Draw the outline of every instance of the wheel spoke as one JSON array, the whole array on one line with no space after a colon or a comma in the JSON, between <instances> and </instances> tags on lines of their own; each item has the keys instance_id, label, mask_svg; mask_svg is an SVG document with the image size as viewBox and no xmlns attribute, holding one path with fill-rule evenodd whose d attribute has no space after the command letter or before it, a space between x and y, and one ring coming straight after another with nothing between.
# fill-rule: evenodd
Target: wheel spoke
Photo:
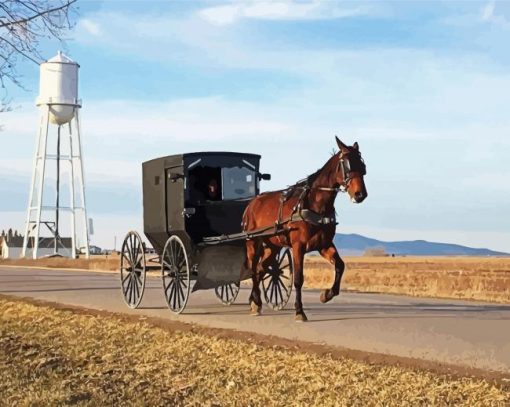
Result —
<instances>
[{"instance_id":1,"label":"wheel spoke","mask_svg":"<svg viewBox=\"0 0 510 407\"><path fill-rule=\"evenodd\" d=\"M272 278L269 282L267 290L268 292L268 300L269 298L268 302L271 303L272 303L272 291L273 281Z\"/></svg>"},{"instance_id":2,"label":"wheel spoke","mask_svg":"<svg viewBox=\"0 0 510 407\"><path fill-rule=\"evenodd\" d=\"M129 247L127 247L126 250L128 262L129 266L132 267L133 265L132 255L130 249L129 251Z\"/></svg>"},{"instance_id":3,"label":"wheel spoke","mask_svg":"<svg viewBox=\"0 0 510 407\"><path fill-rule=\"evenodd\" d=\"M275 304L276 300L276 293L274 285L274 280L271 280L271 292L270 301L268 301L272 304Z\"/></svg>"},{"instance_id":4,"label":"wheel spoke","mask_svg":"<svg viewBox=\"0 0 510 407\"><path fill-rule=\"evenodd\" d=\"M132 287L132 291L131 304L135 304L136 303L137 295L137 286L136 279L133 274L132 281L133 279Z\"/></svg>"},{"instance_id":5,"label":"wheel spoke","mask_svg":"<svg viewBox=\"0 0 510 407\"><path fill-rule=\"evenodd\" d=\"M289 291L285 285L281 280L279 280L279 284L282 286L285 291L287 296L289 296Z\"/></svg>"},{"instance_id":6,"label":"wheel spoke","mask_svg":"<svg viewBox=\"0 0 510 407\"><path fill-rule=\"evenodd\" d=\"M135 246L137 242L136 236L135 238L134 236L133 243L130 248L130 253L132 261L133 267L135 264L135 259L136 261L135 254Z\"/></svg>"},{"instance_id":7,"label":"wheel spoke","mask_svg":"<svg viewBox=\"0 0 510 407\"><path fill-rule=\"evenodd\" d=\"M280 280L278 279L276 286L276 290L279 297L278 302L277 300L277 305L279 306L283 303L284 299L284 297L281 288L280 284Z\"/></svg>"},{"instance_id":8,"label":"wheel spoke","mask_svg":"<svg viewBox=\"0 0 510 407\"><path fill-rule=\"evenodd\" d=\"M175 282L171 291L170 294L172 298L173 310L177 309L176 308L176 282Z\"/></svg>"},{"instance_id":9,"label":"wheel spoke","mask_svg":"<svg viewBox=\"0 0 510 407\"><path fill-rule=\"evenodd\" d=\"M139 298L140 292L137 280L135 275L134 282L134 287L135 303L138 298Z\"/></svg>"},{"instance_id":10,"label":"wheel spoke","mask_svg":"<svg viewBox=\"0 0 510 407\"><path fill-rule=\"evenodd\" d=\"M128 263L131 263L130 259L126 256L126 254L124 250L126 249L123 247L122 255L123 259L124 257Z\"/></svg>"},{"instance_id":11,"label":"wheel spoke","mask_svg":"<svg viewBox=\"0 0 510 407\"><path fill-rule=\"evenodd\" d=\"M133 236L134 235L130 234L126 249L129 254L131 264L133 262L132 255L132 248L133 244L132 240Z\"/></svg>"},{"instance_id":12,"label":"wheel spoke","mask_svg":"<svg viewBox=\"0 0 510 407\"><path fill-rule=\"evenodd\" d=\"M165 294L167 298L170 298L169 295L168 291L170 287L174 284L174 280L173 278L165 288Z\"/></svg>"},{"instance_id":13,"label":"wheel spoke","mask_svg":"<svg viewBox=\"0 0 510 407\"><path fill-rule=\"evenodd\" d=\"M133 290L133 286L134 284L132 276L130 279L129 288L128 303L131 304L132 304Z\"/></svg>"},{"instance_id":14,"label":"wheel spoke","mask_svg":"<svg viewBox=\"0 0 510 407\"><path fill-rule=\"evenodd\" d=\"M176 253L176 265L178 262L177 260L180 260L182 257L182 260L186 260L184 259L183 250L183 249L181 245L178 245L178 253Z\"/></svg>"},{"instance_id":15,"label":"wheel spoke","mask_svg":"<svg viewBox=\"0 0 510 407\"><path fill-rule=\"evenodd\" d=\"M168 256L168 261L172 264L174 264L173 249L173 242L169 242L171 243L168 246L169 250L166 252L167 258Z\"/></svg>"},{"instance_id":16,"label":"wheel spoke","mask_svg":"<svg viewBox=\"0 0 510 407\"><path fill-rule=\"evenodd\" d=\"M166 268L169 269L164 271L170 271L171 267L171 266L167 261L163 260L162 262L165 267L166 265Z\"/></svg>"},{"instance_id":17,"label":"wheel spoke","mask_svg":"<svg viewBox=\"0 0 510 407\"><path fill-rule=\"evenodd\" d=\"M273 300L273 304L276 305L278 304L278 297L277 286L276 279L273 279L272 290Z\"/></svg>"},{"instance_id":18,"label":"wheel spoke","mask_svg":"<svg viewBox=\"0 0 510 407\"><path fill-rule=\"evenodd\" d=\"M185 294L183 289L182 284L180 284L178 285L179 291L179 309L181 306L181 297L183 302L185 299Z\"/></svg>"},{"instance_id":19,"label":"wheel spoke","mask_svg":"<svg viewBox=\"0 0 510 407\"><path fill-rule=\"evenodd\" d=\"M175 285L175 281L173 279L169 285L168 284L167 291L167 301L170 306L171 306L172 294Z\"/></svg>"},{"instance_id":20,"label":"wheel spoke","mask_svg":"<svg viewBox=\"0 0 510 407\"><path fill-rule=\"evenodd\" d=\"M140 276L137 271L136 269L133 273L134 273L134 276L136 283L141 285L142 283L141 275L141 271L140 271Z\"/></svg>"},{"instance_id":21,"label":"wheel spoke","mask_svg":"<svg viewBox=\"0 0 510 407\"><path fill-rule=\"evenodd\" d=\"M175 303L174 307L177 311L180 307L180 289L179 291L180 286L179 281L176 281L175 285L174 302Z\"/></svg>"},{"instance_id":22,"label":"wheel spoke","mask_svg":"<svg viewBox=\"0 0 510 407\"><path fill-rule=\"evenodd\" d=\"M130 274L128 271L125 276L126 277L122 277L121 282L122 286L123 284L123 287L126 281L130 276Z\"/></svg>"},{"instance_id":23,"label":"wheel spoke","mask_svg":"<svg viewBox=\"0 0 510 407\"><path fill-rule=\"evenodd\" d=\"M174 250L175 252L174 246L174 242L170 242L169 247L169 251L168 255L169 261L173 264L175 264L175 259Z\"/></svg>"},{"instance_id":24,"label":"wheel spoke","mask_svg":"<svg viewBox=\"0 0 510 407\"><path fill-rule=\"evenodd\" d=\"M132 281L131 276L132 275L128 274L127 275L126 281L127 279L128 281L127 285L124 285L124 290L123 288L124 296L127 297L128 291L130 288L131 283Z\"/></svg>"},{"instance_id":25,"label":"wheel spoke","mask_svg":"<svg viewBox=\"0 0 510 407\"><path fill-rule=\"evenodd\" d=\"M142 256L143 250L142 242L139 238L138 241L138 243L136 251L137 258L138 256L142 257L141 254Z\"/></svg>"}]
</instances>

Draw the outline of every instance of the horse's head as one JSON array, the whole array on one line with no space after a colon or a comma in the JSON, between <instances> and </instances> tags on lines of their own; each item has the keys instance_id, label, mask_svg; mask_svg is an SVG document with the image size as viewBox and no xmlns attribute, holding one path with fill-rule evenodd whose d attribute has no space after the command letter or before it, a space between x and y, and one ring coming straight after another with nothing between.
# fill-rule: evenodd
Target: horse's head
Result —
<instances>
[{"instance_id":1,"label":"horse's head","mask_svg":"<svg viewBox=\"0 0 510 407\"><path fill-rule=\"evenodd\" d=\"M359 150L359 146L356 141L352 146L348 146L343 143L335 136L337 144L340 150L335 156L337 158L337 162L336 166L337 170L335 175L337 184L345 189L351 199L352 202L361 203L368 195L364 181L364 177L366 174L366 167Z\"/></svg>"}]
</instances>

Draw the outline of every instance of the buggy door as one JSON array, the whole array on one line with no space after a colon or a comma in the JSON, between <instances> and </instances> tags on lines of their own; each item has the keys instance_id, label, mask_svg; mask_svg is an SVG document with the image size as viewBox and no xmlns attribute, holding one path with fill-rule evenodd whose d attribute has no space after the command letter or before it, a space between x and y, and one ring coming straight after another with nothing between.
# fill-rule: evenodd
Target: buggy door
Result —
<instances>
[{"instance_id":1,"label":"buggy door","mask_svg":"<svg viewBox=\"0 0 510 407\"><path fill-rule=\"evenodd\" d=\"M172 234L178 231L184 230L183 212L184 208L184 186L185 180L182 166L176 166L165 169L166 189L166 221L167 231Z\"/></svg>"}]
</instances>

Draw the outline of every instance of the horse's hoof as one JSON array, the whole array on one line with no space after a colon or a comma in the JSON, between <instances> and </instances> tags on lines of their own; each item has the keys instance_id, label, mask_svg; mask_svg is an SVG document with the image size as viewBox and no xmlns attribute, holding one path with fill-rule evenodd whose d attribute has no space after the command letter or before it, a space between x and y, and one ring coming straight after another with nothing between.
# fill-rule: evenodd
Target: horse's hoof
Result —
<instances>
[{"instance_id":1,"label":"horse's hoof","mask_svg":"<svg viewBox=\"0 0 510 407\"><path fill-rule=\"evenodd\" d=\"M308 319L304 313L297 313L295 317L295 321L298 322L304 322L308 321Z\"/></svg>"},{"instance_id":2,"label":"horse's hoof","mask_svg":"<svg viewBox=\"0 0 510 407\"><path fill-rule=\"evenodd\" d=\"M261 314L261 306L257 306L255 303L251 303L251 308L250 315L253 316L260 316Z\"/></svg>"},{"instance_id":3,"label":"horse's hoof","mask_svg":"<svg viewBox=\"0 0 510 407\"><path fill-rule=\"evenodd\" d=\"M321 303L326 303L331 300L333 296L330 296L330 290L323 290L320 295L320 299Z\"/></svg>"}]
</instances>

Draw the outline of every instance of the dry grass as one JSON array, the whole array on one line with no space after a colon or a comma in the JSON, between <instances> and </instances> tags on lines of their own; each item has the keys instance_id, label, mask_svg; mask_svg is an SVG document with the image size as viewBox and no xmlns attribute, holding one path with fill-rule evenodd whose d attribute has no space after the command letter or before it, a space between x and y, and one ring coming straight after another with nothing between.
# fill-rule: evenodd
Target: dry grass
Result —
<instances>
[{"instance_id":1,"label":"dry grass","mask_svg":"<svg viewBox=\"0 0 510 407\"><path fill-rule=\"evenodd\" d=\"M98 271L117 271L119 267L119 254L113 254L111 255L91 255L90 259L80 258L76 259L62 258L43 258L35 260L33 259L0 259L0 265L23 266L48 267L52 268L73 269L78 269Z\"/></svg>"},{"instance_id":2,"label":"dry grass","mask_svg":"<svg viewBox=\"0 0 510 407\"><path fill-rule=\"evenodd\" d=\"M510 258L454 257L346 257L346 270L343 280L343 289L373 292L403 294L417 296L480 300L504 303L510 303ZM53 267L58 268L73 268L117 271L119 264L119 255L92 256L90 260L82 259L73 260L67 259L42 259L38 260L22 259L0 260L0 264ZM305 263L305 288L328 288L333 280L333 267L319 256L308 256Z\"/></svg>"},{"instance_id":3,"label":"dry grass","mask_svg":"<svg viewBox=\"0 0 510 407\"><path fill-rule=\"evenodd\" d=\"M510 395L503 388L480 379L464 378L457 379L424 371L390 366L377 366L358 361L321 356L188 331L176 331L155 327L145 322L125 322L113 316L97 316L29 304L21 301L0 299L0 403L7 405L196 405L236 405L240 406L271 405L341 406L394 405L447 405L484 406L509 405Z\"/></svg>"},{"instance_id":4,"label":"dry grass","mask_svg":"<svg viewBox=\"0 0 510 407\"><path fill-rule=\"evenodd\" d=\"M352 257L346 259L346 270L343 280L343 289L374 292L403 294L419 296L479 300L506 303L510 303L510 258L439 257L408 257L402 258ZM305 270L305 286L312 288L329 287L333 280L332 266L318 256L312 256L307 259Z\"/></svg>"}]
</instances>

